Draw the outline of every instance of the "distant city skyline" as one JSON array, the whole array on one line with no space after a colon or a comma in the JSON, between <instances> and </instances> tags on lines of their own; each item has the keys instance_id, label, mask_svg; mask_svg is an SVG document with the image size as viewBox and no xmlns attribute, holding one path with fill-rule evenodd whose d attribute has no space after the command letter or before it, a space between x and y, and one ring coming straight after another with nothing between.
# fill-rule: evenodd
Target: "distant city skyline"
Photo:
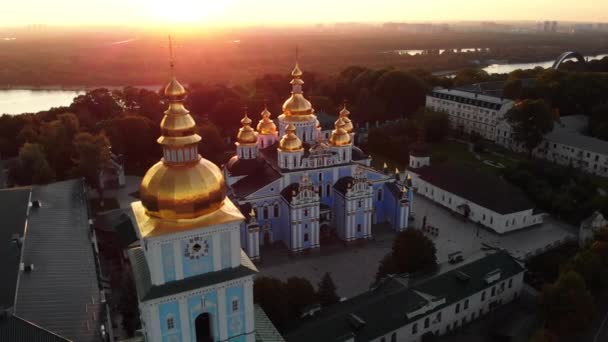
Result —
<instances>
[{"instance_id":1,"label":"distant city skyline","mask_svg":"<svg viewBox=\"0 0 608 342\"><path fill-rule=\"evenodd\" d=\"M494 2L474 0L432 0L426 1L415 0L340 1L309 0L304 2L288 2L277 0L226 0L220 1L198 0L93 0L85 2L70 0L43 1L37 0L23 0L5 3L0 16L0 27L45 24L58 26L109 25L148 27L171 25L177 29L197 25L207 26L294 25L342 22L433 21L540 21L547 20L593 22L608 22L608 2L599 2L595 0L566 1L538 0L515 0L507 2Z\"/></svg>"}]
</instances>

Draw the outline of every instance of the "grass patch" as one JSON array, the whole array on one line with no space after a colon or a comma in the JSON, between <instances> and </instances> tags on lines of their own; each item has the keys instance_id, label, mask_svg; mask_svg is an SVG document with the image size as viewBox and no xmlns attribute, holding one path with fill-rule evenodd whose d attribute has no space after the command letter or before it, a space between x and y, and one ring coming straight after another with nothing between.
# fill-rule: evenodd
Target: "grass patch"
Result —
<instances>
[{"instance_id":1,"label":"grass patch","mask_svg":"<svg viewBox=\"0 0 608 342\"><path fill-rule=\"evenodd\" d=\"M89 200L90 207L92 212L93 217L94 216L99 212L101 212L120 208L120 204L116 198L105 198L103 202L103 206L101 206L101 204L100 199L96 198Z\"/></svg>"}]
</instances>

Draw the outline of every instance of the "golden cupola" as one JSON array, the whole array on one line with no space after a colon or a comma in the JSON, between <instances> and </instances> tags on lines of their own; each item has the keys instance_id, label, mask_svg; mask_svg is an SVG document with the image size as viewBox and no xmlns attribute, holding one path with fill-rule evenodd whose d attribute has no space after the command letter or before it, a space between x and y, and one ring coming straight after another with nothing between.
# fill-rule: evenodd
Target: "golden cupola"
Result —
<instances>
[{"instance_id":1,"label":"golden cupola","mask_svg":"<svg viewBox=\"0 0 608 342\"><path fill-rule=\"evenodd\" d=\"M343 121L345 125L344 130L348 133L352 133L353 131L353 126L352 122L349 118L350 112L346 107L346 104L344 104L343 109L340 111L339 116Z\"/></svg>"},{"instance_id":2,"label":"golden cupola","mask_svg":"<svg viewBox=\"0 0 608 342\"><path fill-rule=\"evenodd\" d=\"M303 116L307 117L314 113L312 105L303 95L302 86L304 83L301 77L303 74L297 62L291 74L293 78L291 82L292 88L291 96L284 103L282 107L283 113L288 116Z\"/></svg>"},{"instance_id":3,"label":"golden cupola","mask_svg":"<svg viewBox=\"0 0 608 342\"><path fill-rule=\"evenodd\" d=\"M346 146L351 144L351 138L349 134L345 129L345 124L342 118L338 118L338 119L335 123L335 128L332 132L329 141L332 146Z\"/></svg>"},{"instance_id":4,"label":"golden cupola","mask_svg":"<svg viewBox=\"0 0 608 342\"><path fill-rule=\"evenodd\" d=\"M295 134L296 130L295 126L292 124L288 124L286 128L286 133L281 139L279 143L279 150L283 151L292 152L299 151L303 150L303 146L302 142L299 137Z\"/></svg>"},{"instance_id":5,"label":"golden cupola","mask_svg":"<svg viewBox=\"0 0 608 342\"><path fill-rule=\"evenodd\" d=\"M266 106L263 111L261 113L262 119L258 122L257 129L258 133L264 135L276 135L277 131L277 128L275 124L272 119L270 119L271 114L269 110L268 110Z\"/></svg>"},{"instance_id":6,"label":"golden cupola","mask_svg":"<svg viewBox=\"0 0 608 342\"><path fill-rule=\"evenodd\" d=\"M241 121L242 126L239 130L237 137L237 143L248 145L249 144L257 144L257 134L251 126L252 120L248 116L246 112L244 117Z\"/></svg>"},{"instance_id":7,"label":"golden cupola","mask_svg":"<svg viewBox=\"0 0 608 342\"><path fill-rule=\"evenodd\" d=\"M174 77L165 88L165 95L169 103L168 109L164 113L164 117L161 122L161 135L157 140L163 150L163 158L146 172L141 184L140 191L141 202L148 216L165 220L192 219L201 217L214 212L221 208L226 197L226 187L222 173L215 164L201 157L198 153L198 144L201 138L196 132L196 123L183 103L186 95L186 90Z\"/></svg>"}]
</instances>

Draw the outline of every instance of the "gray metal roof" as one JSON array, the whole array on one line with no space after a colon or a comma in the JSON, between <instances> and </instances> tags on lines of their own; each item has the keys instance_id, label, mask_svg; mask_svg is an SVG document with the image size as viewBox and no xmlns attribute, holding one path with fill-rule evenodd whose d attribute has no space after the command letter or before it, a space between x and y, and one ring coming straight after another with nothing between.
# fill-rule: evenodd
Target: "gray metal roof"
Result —
<instances>
[{"instance_id":1,"label":"gray metal roof","mask_svg":"<svg viewBox=\"0 0 608 342\"><path fill-rule=\"evenodd\" d=\"M11 241L15 233L23 238L27 216L27 210L29 202L29 197L31 190L27 188L0 190L0 220L3 224L0 224L0 272L2 276L0 279L0 308L9 308L13 307L14 303L18 274L21 250L16 242Z\"/></svg>"},{"instance_id":2,"label":"gray metal roof","mask_svg":"<svg viewBox=\"0 0 608 342\"><path fill-rule=\"evenodd\" d=\"M26 264L35 264L32 272L20 274L15 306L15 314L48 330L72 340L81 342L99 341L99 327L101 307L94 252L91 244L88 212L84 184L82 180L71 180L33 187L31 200L40 200L41 208L31 208L29 213L22 260Z\"/></svg>"},{"instance_id":3,"label":"gray metal roof","mask_svg":"<svg viewBox=\"0 0 608 342\"><path fill-rule=\"evenodd\" d=\"M486 95L473 92L456 89L436 88L431 92L431 96L438 97L434 94L440 94L444 95L453 96L459 99L476 100L481 101L485 103L489 103L499 105L503 105L512 102L511 100L504 98Z\"/></svg>"},{"instance_id":4,"label":"gray metal roof","mask_svg":"<svg viewBox=\"0 0 608 342\"><path fill-rule=\"evenodd\" d=\"M284 342L283 338L263 310L259 305L255 305L254 308L255 325L256 331L255 335L256 339L256 342Z\"/></svg>"},{"instance_id":5,"label":"gray metal roof","mask_svg":"<svg viewBox=\"0 0 608 342\"><path fill-rule=\"evenodd\" d=\"M70 342L68 340L44 329L34 324L16 316L10 316L8 317L0 318L0 341L21 342Z\"/></svg>"},{"instance_id":6,"label":"gray metal roof","mask_svg":"<svg viewBox=\"0 0 608 342\"><path fill-rule=\"evenodd\" d=\"M560 119L561 123L555 123L553 130L544 137L549 143L557 143L583 150L600 154L608 155L608 142L600 139L584 135L581 130L587 127L587 118L582 115L577 115L573 116L567 116Z\"/></svg>"}]
</instances>

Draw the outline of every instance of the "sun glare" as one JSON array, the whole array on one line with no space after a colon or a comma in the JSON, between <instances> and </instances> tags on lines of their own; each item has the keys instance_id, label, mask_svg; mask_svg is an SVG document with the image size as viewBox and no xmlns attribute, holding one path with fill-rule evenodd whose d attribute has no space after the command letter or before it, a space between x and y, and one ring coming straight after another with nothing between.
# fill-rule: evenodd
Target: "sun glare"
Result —
<instances>
[{"instance_id":1,"label":"sun glare","mask_svg":"<svg viewBox=\"0 0 608 342\"><path fill-rule=\"evenodd\" d=\"M183 23L184 24L207 24L212 20L220 16L231 6L234 1L232 0L213 1L207 0L132 0L137 8L140 12L142 20L154 23L175 24Z\"/></svg>"}]
</instances>

